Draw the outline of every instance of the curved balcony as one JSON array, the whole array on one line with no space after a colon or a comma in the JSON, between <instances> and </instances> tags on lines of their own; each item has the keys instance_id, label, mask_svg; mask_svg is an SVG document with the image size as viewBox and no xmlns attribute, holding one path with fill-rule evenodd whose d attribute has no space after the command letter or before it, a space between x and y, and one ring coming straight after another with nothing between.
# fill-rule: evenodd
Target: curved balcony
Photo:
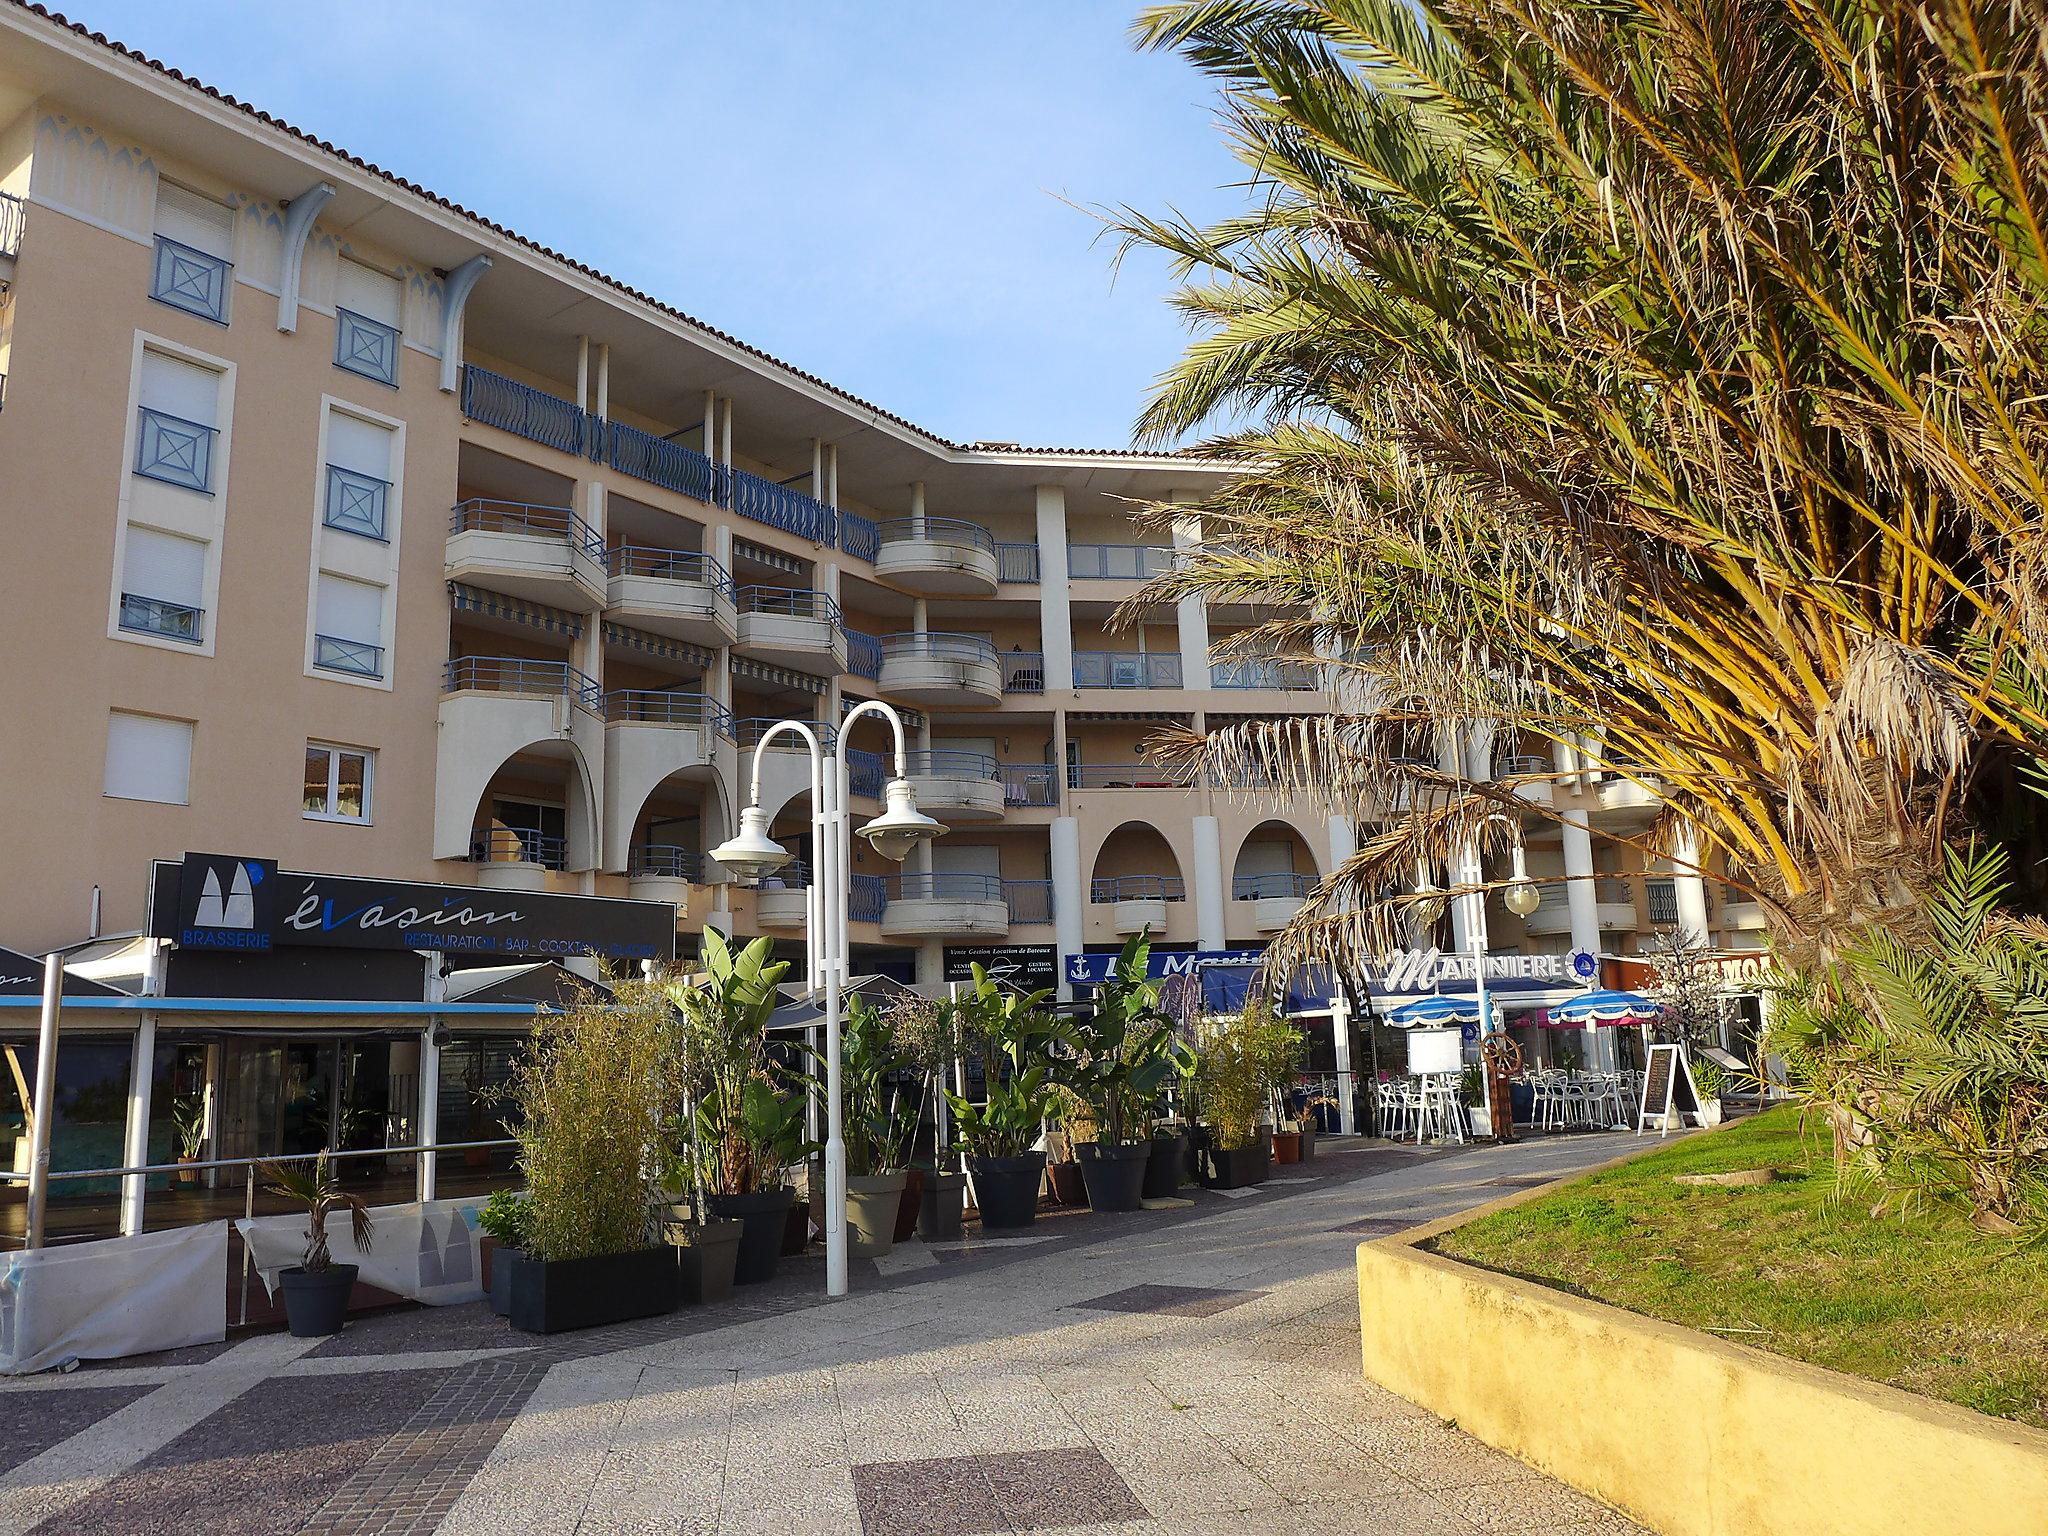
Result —
<instances>
[{"instance_id":1,"label":"curved balcony","mask_svg":"<svg viewBox=\"0 0 2048 1536\"><path fill-rule=\"evenodd\" d=\"M601 815L603 761L606 742L599 684L566 662L492 655L452 658L445 665L435 747L433 858L469 859L475 812L498 768L518 752L533 749L574 756L591 790L591 811ZM571 854L578 869L594 866L601 821L585 826L578 821L578 797L570 797Z\"/></svg>"},{"instance_id":2,"label":"curved balcony","mask_svg":"<svg viewBox=\"0 0 2048 1536\"><path fill-rule=\"evenodd\" d=\"M962 749L939 748L909 752L907 765L920 810L948 823L1000 820L1006 803L1005 783L999 763L992 756Z\"/></svg>"},{"instance_id":3,"label":"curved balcony","mask_svg":"<svg viewBox=\"0 0 2048 1536\"><path fill-rule=\"evenodd\" d=\"M1568 884L1543 884L1537 886L1539 903L1536 909L1521 918L1525 934L1534 936L1565 935L1571 933L1571 920L1569 890Z\"/></svg>"},{"instance_id":4,"label":"curved balcony","mask_svg":"<svg viewBox=\"0 0 2048 1536\"><path fill-rule=\"evenodd\" d=\"M1316 884L1315 876L1290 871L1236 876L1232 883L1232 900L1250 904L1253 929L1261 934L1276 932L1286 927L1300 909Z\"/></svg>"},{"instance_id":5,"label":"curved balcony","mask_svg":"<svg viewBox=\"0 0 2048 1536\"><path fill-rule=\"evenodd\" d=\"M1595 879L1596 915L1600 930L1630 932L1638 928L1637 906L1631 882L1624 877L1600 877Z\"/></svg>"},{"instance_id":6,"label":"curved balcony","mask_svg":"<svg viewBox=\"0 0 2048 1536\"><path fill-rule=\"evenodd\" d=\"M847 661L847 647L839 604L825 592L756 585L737 589L737 645L748 655L812 673L845 671Z\"/></svg>"},{"instance_id":7,"label":"curved balcony","mask_svg":"<svg viewBox=\"0 0 2048 1536\"><path fill-rule=\"evenodd\" d=\"M882 638L882 662L879 681L882 692L905 701L934 705L974 706L998 703L1003 693L1003 666L992 642L975 635L925 632L890 635Z\"/></svg>"},{"instance_id":8,"label":"curved balcony","mask_svg":"<svg viewBox=\"0 0 2048 1536\"><path fill-rule=\"evenodd\" d=\"M932 595L991 596L998 590L1001 572L997 543L989 530L973 523L949 517L915 517L885 521L880 528L880 546L875 558L875 571L914 592Z\"/></svg>"},{"instance_id":9,"label":"curved balcony","mask_svg":"<svg viewBox=\"0 0 2048 1536\"><path fill-rule=\"evenodd\" d=\"M1596 807L1608 820L1632 825L1653 820L1663 804L1654 777L1639 772L1632 778L1618 768L1602 772L1595 793Z\"/></svg>"},{"instance_id":10,"label":"curved balcony","mask_svg":"<svg viewBox=\"0 0 2048 1536\"><path fill-rule=\"evenodd\" d=\"M702 860L697 850L678 845L660 844L643 844L633 848L628 856L627 871L630 897L667 902L675 906L679 916L687 915L690 885L702 883Z\"/></svg>"},{"instance_id":11,"label":"curved balcony","mask_svg":"<svg viewBox=\"0 0 2048 1536\"><path fill-rule=\"evenodd\" d=\"M962 872L937 872L928 874L906 873L889 878L880 925L883 938L1000 936L1008 931L1009 909L1000 877Z\"/></svg>"},{"instance_id":12,"label":"curved balcony","mask_svg":"<svg viewBox=\"0 0 2048 1536\"><path fill-rule=\"evenodd\" d=\"M566 839L525 829L490 827L473 832L467 857L476 867L476 883L490 889L536 891L545 888L547 872L566 868Z\"/></svg>"},{"instance_id":13,"label":"curved balcony","mask_svg":"<svg viewBox=\"0 0 2048 1536\"><path fill-rule=\"evenodd\" d=\"M803 929L809 921L809 889L811 878L807 864L801 860L792 860L773 874L764 878L755 889L756 918L759 925L766 928Z\"/></svg>"},{"instance_id":14,"label":"curved balcony","mask_svg":"<svg viewBox=\"0 0 2048 1536\"><path fill-rule=\"evenodd\" d=\"M1090 887L1090 903L1112 905L1112 927L1119 936L1133 934L1149 927L1156 933L1167 927L1167 905L1185 901L1185 882L1178 876L1129 875L1092 879Z\"/></svg>"},{"instance_id":15,"label":"curved balcony","mask_svg":"<svg viewBox=\"0 0 2048 1536\"><path fill-rule=\"evenodd\" d=\"M1764 907L1757 902L1740 900L1726 900L1722 909L1722 923L1725 929L1741 931L1756 931L1769 929L1769 917Z\"/></svg>"},{"instance_id":16,"label":"curved balcony","mask_svg":"<svg viewBox=\"0 0 2048 1536\"><path fill-rule=\"evenodd\" d=\"M1554 770L1550 760L1540 755L1525 754L1506 757L1497 763L1494 772L1495 779L1520 779L1525 781L1513 786L1514 797L1532 804L1546 806L1552 805L1555 797L1554 785L1550 777Z\"/></svg>"},{"instance_id":17,"label":"curved balcony","mask_svg":"<svg viewBox=\"0 0 2048 1536\"><path fill-rule=\"evenodd\" d=\"M601 536L570 509L474 497L452 508L445 557L445 575L454 580L576 612L597 612L607 603L607 552Z\"/></svg>"},{"instance_id":18,"label":"curved balcony","mask_svg":"<svg viewBox=\"0 0 2048 1536\"><path fill-rule=\"evenodd\" d=\"M738 635L736 588L731 576L718 561L704 554L637 545L622 545L609 549L607 609L651 632L713 648L731 645Z\"/></svg>"}]
</instances>

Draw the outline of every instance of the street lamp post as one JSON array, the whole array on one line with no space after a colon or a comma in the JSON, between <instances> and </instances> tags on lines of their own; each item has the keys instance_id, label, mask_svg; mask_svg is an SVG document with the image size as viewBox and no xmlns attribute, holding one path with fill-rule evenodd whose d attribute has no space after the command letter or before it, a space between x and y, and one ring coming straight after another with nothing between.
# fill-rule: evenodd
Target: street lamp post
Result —
<instances>
[{"instance_id":1,"label":"street lamp post","mask_svg":"<svg viewBox=\"0 0 2048 1536\"><path fill-rule=\"evenodd\" d=\"M848 1288L848 1234L846 1224L846 1169L841 1080L841 1006L849 971L847 932L850 872L849 780L843 748L851 728L866 714L884 717L893 730L895 776L886 784L884 813L858 829L884 859L899 862L918 844L941 835L947 829L918 810L907 770L907 739L901 716L887 703L868 700L847 713L830 748L824 747L806 722L781 721L762 734L754 751L749 801L741 815L739 833L712 851L712 858L744 879L757 879L785 865L792 855L769 836L770 815L761 805L761 753L780 732L800 736L809 745L813 766L813 894L806 907L814 915L816 969L825 991L826 1071L825 1213L828 1296L844 1296Z\"/></svg>"}]
</instances>

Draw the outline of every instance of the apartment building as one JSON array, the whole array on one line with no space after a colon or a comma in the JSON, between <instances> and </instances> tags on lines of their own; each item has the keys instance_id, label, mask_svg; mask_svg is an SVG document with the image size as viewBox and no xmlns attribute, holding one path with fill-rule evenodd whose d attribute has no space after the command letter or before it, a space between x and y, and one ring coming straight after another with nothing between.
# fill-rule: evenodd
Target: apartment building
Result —
<instances>
[{"instance_id":1,"label":"apartment building","mask_svg":"<svg viewBox=\"0 0 2048 1536\"><path fill-rule=\"evenodd\" d=\"M0 7L0 474L10 543L3 782L10 878L0 884L0 940L27 952L79 937L96 887L106 931L141 929L151 862L202 849L258 852L293 868L492 888L673 902L680 927L803 938L807 769L794 753L770 749L763 793L796 860L778 886L743 890L707 860L734 825L763 727L793 715L830 737L850 701L880 696L909 713L918 803L950 830L901 869L856 853L852 933L858 966L936 984L973 953L1011 947L1029 974L1148 926L1168 950L1255 949L1358 838L1343 818L1160 769L1142 751L1155 732L1328 706L1316 669L1214 658L1218 640L1259 615L1190 600L1126 629L1111 614L1200 527L1141 532L1136 505L1196 501L1228 468L1174 454L951 442L184 77L11 0ZM1496 950L1629 952L1673 922L1738 948L1762 916L1591 832L1648 819L1649 795L1626 776L1580 774L1569 752L1555 760L1566 823L1531 822L1531 871L1566 876L1525 922L1497 910L1488 923ZM874 802L886 773L882 728L845 741L855 795ZM1476 743L1470 772L1522 772L1527 762Z\"/></svg>"}]
</instances>

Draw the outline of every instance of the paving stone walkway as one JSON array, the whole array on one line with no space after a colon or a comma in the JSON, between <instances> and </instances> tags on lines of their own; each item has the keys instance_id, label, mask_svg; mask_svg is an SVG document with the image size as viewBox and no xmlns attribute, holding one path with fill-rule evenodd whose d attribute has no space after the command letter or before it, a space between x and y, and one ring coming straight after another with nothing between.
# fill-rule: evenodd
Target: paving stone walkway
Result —
<instances>
[{"instance_id":1,"label":"paving stone walkway","mask_svg":"<svg viewBox=\"0 0 2048 1536\"><path fill-rule=\"evenodd\" d=\"M1126 1216L1050 1215L1027 1237L900 1248L882 1262L855 1263L854 1295L828 1304L816 1256L724 1306L540 1341L513 1332L481 1306L399 1311L361 1319L329 1342L270 1335L0 1385L0 1533L386 1533L735 1536L921 1536L1053 1532L1079 1536L1256 1536L1354 1532L1614 1536L1637 1527L1361 1379L1351 1256L1358 1240L1472 1206L1536 1177L1565 1173L1622 1151L1618 1138L1568 1137L1500 1149L1424 1150L1325 1140L1318 1158L1237 1199L1194 1191L1188 1207Z\"/></svg>"}]
</instances>

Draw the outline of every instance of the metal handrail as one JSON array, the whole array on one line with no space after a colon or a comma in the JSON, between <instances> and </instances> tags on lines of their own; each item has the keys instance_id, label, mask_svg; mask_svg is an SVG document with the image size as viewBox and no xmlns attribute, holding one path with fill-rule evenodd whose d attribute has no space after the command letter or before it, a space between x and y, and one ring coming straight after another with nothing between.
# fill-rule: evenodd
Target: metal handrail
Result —
<instances>
[{"instance_id":1,"label":"metal handrail","mask_svg":"<svg viewBox=\"0 0 2048 1536\"><path fill-rule=\"evenodd\" d=\"M1035 584L1041 580L1040 550L1036 542L999 542L997 546L999 582L1009 584Z\"/></svg>"},{"instance_id":2,"label":"metal handrail","mask_svg":"<svg viewBox=\"0 0 2048 1536\"><path fill-rule=\"evenodd\" d=\"M1003 688L1004 693L1041 694L1045 691L1045 659L1042 652L1009 651L1000 654L1004 669Z\"/></svg>"},{"instance_id":3,"label":"metal handrail","mask_svg":"<svg viewBox=\"0 0 2048 1536\"><path fill-rule=\"evenodd\" d=\"M598 682L566 662L504 656L468 656L450 659L444 666L443 692L471 690L506 692L537 692L563 695L592 712L602 712L602 691Z\"/></svg>"},{"instance_id":4,"label":"metal handrail","mask_svg":"<svg viewBox=\"0 0 2048 1536\"><path fill-rule=\"evenodd\" d=\"M843 616L837 601L825 592L764 585L750 585L738 589L737 600L742 614L764 613L824 621L838 626Z\"/></svg>"},{"instance_id":5,"label":"metal handrail","mask_svg":"<svg viewBox=\"0 0 2048 1536\"><path fill-rule=\"evenodd\" d=\"M204 609L196 606L124 592L120 598L119 627L126 631L150 634L193 644L203 644Z\"/></svg>"},{"instance_id":6,"label":"metal handrail","mask_svg":"<svg viewBox=\"0 0 2048 1536\"><path fill-rule=\"evenodd\" d=\"M721 468L720 500L737 515L781 529L817 543L835 544L835 511L812 496L728 465Z\"/></svg>"},{"instance_id":7,"label":"metal handrail","mask_svg":"<svg viewBox=\"0 0 2048 1536\"><path fill-rule=\"evenodd\" d=\"M899 658L914 658L995 665L999 656L992 642L978 635L945 632L901 632L880 637L884 661Z\"/></svg>"},{"instance_id":8,"label":"metal handrail","mask_svg":"<svg viewBox=\"0 0 2048 1536\"><path fill-rule=\"evenodd\" d=\"M1145 688L1177 688L1182 686L1181 658L1175 653L1135 653L1080 651L1072 655L1074 684L1076 688L1136 689Z\"/></svg>"},{"instance_id":9,"label":"metal handrail","mask_svg":"<svg viewBox=\"0 0 2048 1536\"><path fill-rule=\"evenodd\" d=\"M569 508L524 503L479 497L463 501L451 509L450 536L469 531L508 533L564 539L583 554L603 564L609 557L602 536Z\"/></svg>"},{"instance_id":10,"label":"metal handrail","mask_svg":"<svg viewBox=\"0 0 2048 1536\"><path fill-rule=\"evenodd\" d=\"M1233 876L1232 897L1236 900L1254 900L1272 897L1307 897L1316 885L1316 877L1298 872L1269 872L1258 874Z\"/></svg>"},{"instance_id":11,"label":"metal handrail","mask_svg":"<svg viewBox=\"0 0 2048 1536\"><path fill-rule=\"evenodd\" d=\"M864 632L848 629L844 631L847 643L847 670L855 675L878 681L883 654L880 638Z\"/></svg>"},{"instance_id":12,"label":"metal handrail","mask_svg":"<svg viewBox=\"0 0 2048 1536\"><path fill-rule=\"evenodd\" d=\"M1195 782L1195 772L1187 766L1175 767L1149 763L1128 764L1070 764L1067 770L1068 787L1074 789L1097 788L1128 789L1132 788L1175 789L1192 788Z\"/></svg>"},{"instance_id":13,"label":"metal handrail","mask_svg":"<svg viewBox=\"0 0 2048 1536\"><path fill-rule=\"evenodd\" d=\"M737 589L733 577L716 558L704 553L622 543L608 549L607 566L609 576L641 576L696 583L709 586L729 600L735 600Z\"/></svg>"},{"instance_id":14,"label":"metal handrail","mask_svg":"<svg viewBox=\"0 0 2048 1536\"><path fill-rule=\"evenodd\" d=\"M467 862L482 864L501 863L528 863L559 872L566 867L567 848L566 837L521 828L495 827L474 831L470 840Z\"/></svg>"},{"instance_id":15,"label":"metal handrail","mask_svg":"<svg viewBox=\"0 0 2048 1536\"><path fill-rule=\"evenodd\" d=\"M1004 880L1001 885L1012 923L1043 923L1053 921L1053 883L1049 880L1016 881Z\"/></svg>"},{"instance_id":16,"label":"metal handrail","mask_svg":"<svg viewBox=\"0 0 2048 1536\"><path fill-rule=\"evenodd\" d=\"M776 869L758 878L754 883L756 889L808 889L811 879L810 867L805 860L793 858Z\"/></svg>"},{"instance_id":17,"label":"metal handrail","mask_svg":"<svg viewBox=\"0 0 2048 1536\"><path fill-rule=\"evenodd\" d=\"M1068 545L1068 574L1070 579L1144 579L1162 574L1170 567L1174 553L1171 547L1140 545L1083 543Z\"/></svg>"},{"instance_id":18,"label":"metal handrail","mask_svg":"<svg viewBox=\"0 0 2048 1536\"><path fill-rule=\"evenodd\" d=\"M471 363L463 368L461 407L463 414L473 420L570 454L580 454L597 438L597 420L568 400Z\"/></svg>"},{"instance_id":19,"label":"metal handrail","mask_svg":"<svg viewBox=\"0 0 2048 1536\"><path fill-rule=\"evenodd\" d=\"M1172 903L1185 901L1185 882L1181 877L1156 875L1128 875L1115 877L1099 877L1090 881L1090 902L1102 903L1137 900L1154 900Z\"/></svg>"},{"instance_id":20,"label":"metal handrail","mask_svg":"<svg viewBox=\"0 0 2048 1536\"><path fill-rule=\"evenodd\" d=\"M214 443L220 433L218 428L146 406L139 406L136 474L211 495L211 468ZM166 434L173 443L181 437L190 440L192 462L189 467L176 464L153 451L149 435L153 428L161 440Z\"/></svg>"},{"instance_id":21,"label":"metal handrail","mask_svg":"<svg viewBox=\"0 0 2048 1536\"><path fill-rule=\"evenodd\" d=\"M961 748L913 749L907 753L908 772L912 775L981 781L996 781L999 777L999 764L993 756Z\"/></svg>"},{"instance_id":22,"label":"metal handrail","mask_svg":"<svg viewBox=\"0 0 2048 1536\"><path fill-rule=\"evenodd\" d=\"M1551 772L1552 764L1547 758L1537 755L1513 755L1501 759L1495 769L1495 777L1513 777Z\"/></svg>"},{"instance_id":23,"label":"metal handrail","mask_svg":"<svg viewBox=\"0 0 2048 1536\"><path fill-rule=\"evenodd\" d=\"M941 871L926 873L908 872L888 878L889 900L925 900L934 899L998 901L1003 899L1003 882L999 876L960 871Z\"/></svg>"},{"instance_id":24,"label":"metal handrail","mask_svg":"<svg viewBox=\"0 0 2048 1536\"><path fill-rule=\"evenodd\" d=\"M879 525L883 543L915 540L968 546L996 553L995 537L987 528L963 519L941 516L888 518Z\"/></svg>"},{"instance_id":25,"label":"metal handrail","mask_svg":"<svg viewBox=\"0 0 2048 1536\"><path fill-rule=\"evenodd\" d=\"M716 501L719 484L719 468L707 454L624 423L606 419L600 421L606 460L613 469L708 504Z\"/></svg>"},{"instance_id":26,"label":"metal handrail","mask_svg":"<svg viewBox=\"0 0 2048 1536\"><path fill-rule=\"evenodd\" d=\"M875 521L863 515L842 509L838 513L840 546L845 552L858 558L873 562L880 554L881 532Z\"/></svg>"},{"instance_id":27,"label":"metal handrail","mask_svg":"<svg viewBox=\"0 0 2048 1536\"><path fill-rule=\"evenodd\" d=\"M783 717L737 717L734 721L734 740L741 749L753 749L769 729L784 722ZM814 721L802 721L823 747L829 749L836 739L836 728L829 723ZM807 745L800 736L790 731L775 738L768 750L807 751Z\"/></svg>"},{"instance_id":28,"label":"metal handrail","mask_svg":"<svg viewBox=\"0 0 2048 1536\"><path fill-rule=\"evenodd\" d=\"M1307 663L1266 659L1240 658L1210 663L1210 685L1217 689L1246 690L1313 691L1322 686L1318 668Z\"/></svg>"},{"instance_id":29,"label":"metal handrail","mask_svg":"<svg viewBox=\"0 0 2048 1536\"><path fill-rule=\"evenodd\" d=\"M682 879L695 883L701 882L702 857L698 850L674 844L642 844L632 848L629 852L626 872L629 878L659 878Z\"/></svg>"},{"instance_id":30,"label":"metal handrail","mask_svg":"<svg viewBox=\"0 0 2048 1536\"><path fill-rule=\"evenodd\" d=\"M1676 923L1679 918L1679 910L1675 879L1647 879L1645 885L1649 921L1654 924Z\"/></svg>"},{"instance_id":31,"label":"metal handrail","mask_svg":"<svg viewBox=\"0 0 2048 1536\"><path fill-rule=\"evenodd\" d=\"M729 740L734 739L735 725L733 712L719 701L701 693L652 689L615 689L602 694L603 714L607 722L707 727Z\"/></svg>"},{"instance_id":32,"label":"metal handrail","mask_svg":"<svg viewBox=\"0 0 2048 1536\"><path fill-rule=\"evenodd\" d=\"M25 222L24 201L18 194L0 192L0 257L17 258Z\"/></svg>"},{"instance_id":33,"label":"metal handrail","mask_svg":"<svg viewBox=\"0 0 2048 1536\"><path fill-rule=\"evenodd\" d=\"M848 792L856 796L873 799L881 798L889 775L887 761L881 752L865 749L848 749L841 753L848 777Z\"/></svg>"},{"instance_id":34,"label":"metal handrail","mask_svg":"<svg viewBox=\"0 0 2048 1536\"><path fill-rule=\"evenodd\" d=\"M315 633L314 665L321 669L376 679L383 678L385 648L377 643Z\"/></svg>"},{"instance_id":35,"label":"metal handrail","mask_svg":"<svg viewBox=\"0 0 2048 1536\"><path fill-rule=\"evenodd\" d=\"M1000 764L1001 775L1005 788L1005 804L1011 806L1050 807L1058 805L1059 771L1054 765L1045 763L1033 764Z\"/></svg>"}]
</instances>

